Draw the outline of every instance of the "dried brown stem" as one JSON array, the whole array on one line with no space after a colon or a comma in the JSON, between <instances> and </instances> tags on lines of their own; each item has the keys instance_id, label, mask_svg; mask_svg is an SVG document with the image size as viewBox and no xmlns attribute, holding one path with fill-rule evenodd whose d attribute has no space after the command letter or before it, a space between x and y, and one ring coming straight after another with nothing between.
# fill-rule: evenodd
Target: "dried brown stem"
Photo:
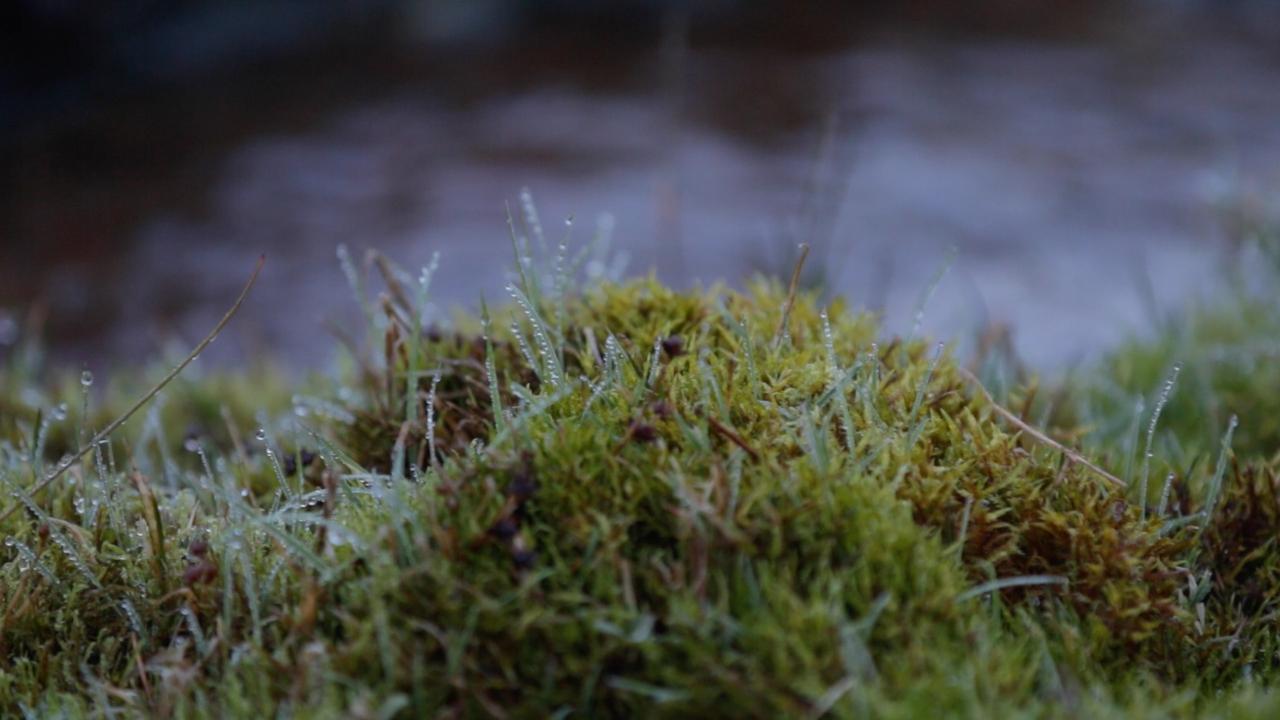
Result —
<instances>
[{"instance_id":1,"label":"dried brown stem","mask_svg":"<svg viewBox=\"0 0 1280 720\"><path fill-rule=\"evenodd\" d=\"M802 270L810 250L810 246L806 243L802 243L798 247L800 251L800 255L793 269L789 284L788 294L773 340L774 348L779 345L786 329L795 299Z\"/></svg>"},{"instance_id":2,"label":"dried brown stem","mask_svg":"<svg viewBox=\"0 0 1280 720\"><path fill-rule=\"evenodd\" d=\"M1118 488L1125 488L1126 484L1116 476L1090 461L1082 455L1060 443L1020 418L1014 413L996 402L990 393L976 376L964 368L958 368L959 372L975 386L979 389L988 402L999 415L1034 439L1062 453L1072 462L1077 463L1089 469Z\"/></svg>"},{"instance_id":3,"label":"dried brown stem","mask_svg":"<svg viewBox=\"0 0 1280 720\"><path fill-rule=\"evenodd\" d=\"M760 454L755 450L737 433L709 415L707 419L712 430L717 434L728 440L742 449L755 461L760 461Z\"/></svg>"}]
</instances>

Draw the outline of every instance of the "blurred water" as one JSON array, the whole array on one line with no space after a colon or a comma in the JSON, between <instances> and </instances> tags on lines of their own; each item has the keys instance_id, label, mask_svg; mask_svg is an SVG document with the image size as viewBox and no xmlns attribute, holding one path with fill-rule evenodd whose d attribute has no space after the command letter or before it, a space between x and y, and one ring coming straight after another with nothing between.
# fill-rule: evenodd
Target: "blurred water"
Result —
<instances>
[{"instance_id":1,"label":"blurred water","mask_svg":"<svg viewBox=\"0 0 1280 720\"><path fill-rule=\"evenodd\" d=\"M352 301L333 256L336 244L379 249L412 268L441 252L437 297L445 305L500 297L511 258L503 205L529 186L552 238L572 214L582 241L599 211L616 216L616 241L632 255L631 268L680 285L724 279L734 284L759 269L785 275L795 242L814 242L813 268L833 290L884 313L890 330L908 330L916 300L953 245L959 258L926 311L924 330L943 338L969 338L988 322L1008 323L1021 354L1037 366L1059 367L1089 355L1149 322L1148 289L1156 307L1173 308L1209 290L1225 243L1213 203L1239 193L1280 188L1280 56L1266 45L1199 37L1154 48L1125 43L919 42L884 40L824 56L699 50L682 53L672 75L666 55L650 59L664 81L588 87L551 80L457 102L411 84L329 106L302 130L264 130L225 153L197 203L159 203L123 231L129 240L48 277L54 313L101 313L108 319L55 339L61 358L98 364L133 361L172 331L191 342L218 318L261 251L270 257L264 279L214 356L228 362L266 351L306 368L322 365L332 344L320 321L355 322Z\"/></svg>"}]
</instances>

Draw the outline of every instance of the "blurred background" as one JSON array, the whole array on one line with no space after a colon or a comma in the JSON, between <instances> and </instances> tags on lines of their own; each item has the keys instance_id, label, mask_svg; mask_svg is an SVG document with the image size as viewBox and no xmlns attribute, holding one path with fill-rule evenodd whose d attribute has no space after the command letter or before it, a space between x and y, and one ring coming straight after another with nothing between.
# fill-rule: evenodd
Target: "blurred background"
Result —
<instances>
[{"instance_id":1,"label":"blurred background","mask_svg":"<svg viewBox=\"0 0 1280 720\"><path fill-rule=\"evenodd\" d=\"M799 241L813 245L806 280L883 314L890 330L908 330L919 299L955 247L956 258L927 309L923 327L933 335L962 342L1007 327L1021 356L1040 368L1063 368L1152 323L1152 318L1209 293L1249 217L1271 213L1280 183L1280 3L1242 0L794 2L755 0L361 0L10 0L0 5L0 357L24 333L41 333L58 362L104 370L156 357L170 342L188 348L218 320L262 251L270 259L253 297L211 353L216 363L241 363L269 354L302 369L324 366L334 343L323 322L355 323L359 315L334 255L343 242L357 259L374 247L412 269L441 253L435 296L445 306L499 298L511 260L505 210L528 187L552 242L575 216L574 241L584 242L607 212L634 274L650 271L678 286L789 272Z\"/></svg>"}]
</instances>

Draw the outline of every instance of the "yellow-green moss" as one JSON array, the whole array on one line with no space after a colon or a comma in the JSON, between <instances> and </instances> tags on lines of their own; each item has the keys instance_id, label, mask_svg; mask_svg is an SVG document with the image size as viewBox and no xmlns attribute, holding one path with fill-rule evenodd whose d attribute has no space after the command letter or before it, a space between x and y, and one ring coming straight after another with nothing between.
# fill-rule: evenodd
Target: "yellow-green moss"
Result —
<instances>
[{"instance_id":1,"label":"yellow-green moss","mask_svg":"<svg viewBox=\"0 0 1280 720\"><path fill-rule=\"evenodd\" d=\"M158 422L172 438L223 414L263 422L274 457L213 430L193 435L210 462L183 450L160 462L156 447L116 444L166 477L132 474L128 459L103 473L90 461L0 526L11 539L0 580L0 710L81 715L107 708L145 716L456 717L710 717L990 715L1073 716L1264 714L1280 707L1268 685L1275 665L1275 468L1263 461L1228 468L1208 521L1198 515L1217 466L1200 462L1181 481L1186 489L1165 513L1006 423L944 348L881 338L871 318L801 296L792 305L778 285L681 293L649 280L556 295L520 287L518 304L443 331L425 331L414 309L388 296L370 359L354 364L343 393L317 383L297 389L334 406L330 413L295 416L263 399L292 392L236 393L262 377L170 395ZM6 506L33 484L32 421L16 414L0 425ZM87 492L105 500L92 518L79 511Z\"/></svg>"}]
</instances>

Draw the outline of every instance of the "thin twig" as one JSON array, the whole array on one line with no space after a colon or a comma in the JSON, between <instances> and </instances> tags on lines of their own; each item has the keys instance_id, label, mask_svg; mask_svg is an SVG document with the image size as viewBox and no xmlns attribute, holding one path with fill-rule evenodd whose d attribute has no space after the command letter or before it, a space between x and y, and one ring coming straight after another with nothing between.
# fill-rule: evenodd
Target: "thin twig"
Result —
<instances>
[{"instance_id":1,"label":"thin twig","mask_svg":"<svg viewBox=\"0 0 1280 720\"><path fill-rule=\"evenodd\" d=\"M238 311L255 283L265 263L266 255L261 255L248 281L233 304L213 329L191 352L188 356L127 410L94 436L91 440L70 457L62 461L50 474L27 492L33 497L51 484L78 461L125 423L175 378L211 344ZM16 504L0 515L0 523L10 517L22 504Z\"/></svg>"},{"instance_id":2,"label":"thin twig","mask_svg":"<svg viewBox=\"0 0 1280 720\"><path fill-rule=\"evenodd\" d=\"M789 284L788 296L786 301L773 338L773 344L776 348L780 343L789 320L789 316L793 307L799 281L803 267L811 247L806 243L801 243L798 247L800 254L792 273Z\"/></svg>"},{"instance_id":3,"label":"thin twig","mask_svg":"<svg viewBox=\"0 0 1280 720\"><path fill-rule=\"evenodd\" d=\"M742 449L755 461L760 461L760 454L755 450L737 433L721 423L713 417L708 416L707 419L712 430Z\"/></svg>"},{"instance_id":4,"label":"thin twig","mask_svg":"<svg viewBox=\"0 0 1280 720\"><path fill-rule=\"evenodd\" d=\"M1119 488L1125 488L1126 484L1117 477L1089 460L1077 452L1054 440L1044 433L1020 418L1014 413L997 403L989 392L977 377L965 368L959 367L959 372L977 387L998 414L1036 440L1057 450L1062 453L1071 461L1082 465Z\"/></svg>"},{"instance_id":5,"label":"thin twig","mask_svg":"<svg viewBox=\"0 0 1280 720\"><path fill-rule=\"evenodd\" d=\"M407 313L414 313L414 308L407 293L397 277L396 272L389 259L378 250L369 250L368 256L384 279L390 293L391 298Z\"/></svg>"}]
</instances>

